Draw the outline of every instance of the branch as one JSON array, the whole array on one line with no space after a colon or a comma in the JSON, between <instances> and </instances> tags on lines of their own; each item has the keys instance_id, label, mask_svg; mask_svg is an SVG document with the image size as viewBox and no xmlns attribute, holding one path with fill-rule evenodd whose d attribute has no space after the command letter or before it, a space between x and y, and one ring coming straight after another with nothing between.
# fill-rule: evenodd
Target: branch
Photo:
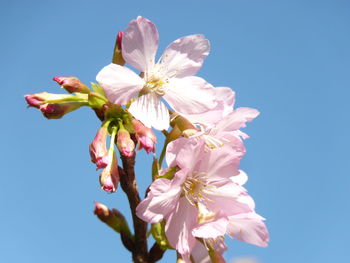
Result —
<instances>
[{"instance_id":1,"label":"branch","mask_svg":"<svg viewBox=\"0 0 350 263\"><path fill-rule=\"evenodd\" d=\"M140 198L137 187L134 168L135 164L135 154L131 157L126 157L121 154L121 157L123 165L123 169L119 168L120 182L121 186L123 190L126 194L128 199L131 211L133 220L134 232L135 230L134 237L135 246L132 252L133 258L134 263L146 263L148 259L147 242L147 235L146 237L147 229L147 223L137 217L136 212L136 207L140 202Z\"/></svg>"},{"instance_id":2,"label":"branch","mask_svg":"<svg viewBox=\"0 0 350 263\"><path fill-rule=\"evenodd\" d=\"M156 262L162 258L166 250L164 250L156 243L154 243L154 244L150 250L149 253L148 259L148 263L152 263Z\"/></svg>"}]
</instances>

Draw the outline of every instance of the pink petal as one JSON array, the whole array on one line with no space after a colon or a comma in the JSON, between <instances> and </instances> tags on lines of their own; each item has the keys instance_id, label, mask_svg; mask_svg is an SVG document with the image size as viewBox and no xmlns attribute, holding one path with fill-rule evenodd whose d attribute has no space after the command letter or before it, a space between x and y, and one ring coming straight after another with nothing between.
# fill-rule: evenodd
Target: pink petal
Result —
<instances>
[{"instance_id":1,"label":"pink petal","mask_svg":"<svg viewBox=\"0 0 350 263\"><path fill-rule=\"evenodd\" d=\"M201 171L206 171L210 177L209 178L210 181L215 181L220 180L223 178L228 178L237 174L238 174L238 169L240 161L241 153L236 151L230 146L221 146L223 147L213 149L207 153L202 155L202 161L198 169Z\"/></svg>"},{"instance_id":2,"label":"pink petal","mask_svg":"<svg viewBox=\"0 0 350 263\"><path fill-rule=\"evenodd\" d=\"M127 63L139 70L143 72L152 67L154 64L155 57L158 46L158 40L159 38L157 29L155 25L149 20L145 18L139 16L136 20L132 20L125 31L122 40L122 53L123 57Z\"/></svg>"},{"instance_id":3,"label":"pink petal","mask_svg":"<svg viewBox=\"0 0 350 263\"><path fill-rule=\"evenodd\" d=\"M125 67L115 64L110 64L105 67L97 74L96 79L100 84L103 88L105 92L108 99L112 102L116 104L120 104L124 105L142 89L144 82L138 75L131 70Z\"/></svg>"},{"instance_id":4,"label":"pink petal","mask_svg":"<svg viewBox=\"0 0 350 263\"><path fill-rule=\"evenodd\" d=\"M149 93L141 96L130 105L129 111L134 117L142 122L146 126L150 128L153 127L158 130L167 130L169 126L169 112L167 108L157 95L153 93Z\"/></svg>"},{"instance_id":5,"label":"pink petal","mask_svg":"<svg viewBox=\"0 0 350 263\"><path fill-rule=\"evenodd\" d=\"M165 67L167 71L167 75L172 77L175 76L178 78L195 75L202 65L205 57L209 54L210 44L208 40L202 35L191 35L176 40L168 46L161 58L161 62Z\"/></svg>"},{"instance_id":6,"label":"pink petal","mask_svg":"<svg viewBox=\"0 0 350 263\"><path fill-rule=\"evenodd\" d=\"M168 85L168 89L163 97L175 111L185 114L190 114L201 113L213 109L216 105L215 98L213 94L214 88L208 83L203 79L198 77L190 76L191 77L180 78L182 79L174 78L170 79Z\"/></svg>"},{"instance_id":7,"label":"pink petal","mask_svg":"<svg viewBox=\"0 0 350 263\"><path fill-rule=\"evenodd\" d=\"M155 223L160 221L166 216L174 210L180 196L181 191L181 187L177 183L167 179L157 179L151 184L150 191L145 199L137 206L136 211L137 216L143 220L147 222Z\"/></svg>"},{"instance_id":8,"label":"pink petal","mask_svg":"<svg viewBox=\"0 0 350 263\"><path fill-rule=\"evenodd\" d=\"M167 163L174 165L173 161L175 157L176 166L177 164L181 169L187 168L185 169L191 170L195 167L196 163L200 161L201 157L204 153L204 144L202 141L198 141L194 139L180 138L168 144L167 149L167 155L166 153Z\"/></svg>"},{"instance_id":9,"label":"pink petal","mask_svg":"<svg viewBox=\"0 0 350 263\"><path fill-rule=\"evenodd\" d=\"M250 122L251 121L259 115L259 111L255 109L240 107L242 108L238 108L231 113L225 118L220 121L217 125L216 129L222 131L231 131L238 130L238 129L246 127L246 122Z\"/></svg>"},{"instance_id":10,"label":"pink petal","mask_svg":"<svg viewBox=\"0 0 350 263\"><path fill-rule=\"evenodd\" d=\"M230 217L230 221L227 230L227 234L236 239L259 246L264 247L268 246L269 236L268 231L265 224L262 222L263 218L255 213L251 213L247 214L244 214Z\"/></svg>"},{"instance_id":11,"label":"pink petal","mask_svg":"<svg viewBox=\"0 0 350 263\"><path fill-rule=\"evenodd\" d=\"M221 217L216 220L211 222L205 223L196 228L192 230L192 234L196 237L201 238L216 238L225 235L228 222L227 218L225 217Z\"/></svg>"},{"instance_id":12,"label":"pink petal","mask_svg":"<svg viewBox=\"0 0 350 263\"><path fill-rule=\"evenodd\" d=\"M180 198L178 205L175 210L166 220L165 232L170 245L174 248L182 255L186 257L190 255L193 248L195 244L195 239L191 232L196 224L197 218L197 209L188 202L186 198Z\"/></svg>"},{"instance_id":13,"label":"pink petal","mask_svg":"<svg viewBox=\"0 0 350 263\"><path fill-rule=\"evenodd\" d=\"M209 126L213 125L217 123L224 117L233 111L233 107L235 100L235 94L230 88L222 87L214 88L215 100L217 104L214 108L208 111L201 113L185 115L184 116L193 123L196 123L204 125Z\"/></svg>"},{"instance_id":14,"label":"pink petal","mask_svg":"<svg viewBox=\"0 0 350 263\"><path fill-rule=\"evenodd\" d=\"M216 187L211 191L206 191L206 196L211 201L207 201L206 204L209 210L211 210L217 213L220 213L227 216L236 215L242 213L247 213L252 211L248 204L244 203L245 202L240 202L239 198L245 190L245 189L236 184L229 180L224 184Z\"/></svg>"},{"instance_id":15,"label":"pink petal","mask_svg":"<svg viewBox=\"0 0 350 263\"><path fill-rule=\"evenodd\" d=\"M215 91L216 100L222 102L223 105L228 108L232 111L233 106L234 108L235 98L235 93L231 88L225 87L217 87L216 86Z\"/></svg>"},{"instance_id":16,"label":"pink petal","mask_svg":"<svg viewBox=\"0 0 350 263\"><path fill-rule=\"evenodd\" d=\"M241 185L241 186L245 184L248 180L248 176L247 175L244 171L240 170L239 169L239 174L236 175L231 177L231 180L239 185Z\"/></svg>"}]
</instances>

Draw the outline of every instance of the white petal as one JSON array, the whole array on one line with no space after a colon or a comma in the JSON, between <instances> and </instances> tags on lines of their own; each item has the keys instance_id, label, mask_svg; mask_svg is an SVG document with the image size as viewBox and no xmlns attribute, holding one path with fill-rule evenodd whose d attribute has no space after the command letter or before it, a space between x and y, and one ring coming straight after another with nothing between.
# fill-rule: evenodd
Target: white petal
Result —
<instances>
[{"instance_id":1,"label":"white petal","mask_svg":"<svg viewBox=\"0 0 350 263\"><path fill-rule=\"evenodd\" d=\"M97 74L96 79L103 88L105 92L108 99L112 102L116 104L120 104L124 105L141 90L144 84L143 79L139 77L136 73L126 67L111 63L105 67Z\"/></svg>"},{"instance_id":2,"label":"white petal","mask_svg":"<svg viewBox=\"0 0 350 263\"><path fill-rule=\"evenodd\" d=\"M161 102L159 97L153 93L149 93L141 96L135 101L130 105L129 111L134 117L142 122L146 126L150 128L153 127L158 130L164 130L168 129L169 125L169 112L165 105Z\"/></svg>"},{"instance_id":3,"label":"white petal","mask_svg":"<svg viewBox=\"0 0 350 263\"><path fill-rule=\"evenodd\" d=\"M213 95L213 87L203 79L198 77L191 76L179 79L175 78L170 79L168 85L168 89L163 97L176 112L187 114L200 113L208 111L216 106L215 98Z\"/></svg>"},{"instance_id":4,"label":"white petal","mask_svg":"<svg viewBox=\"0 0 350 263\"><path fill-rule=\"evenodd\" d=\"M205 39L203 35L191 35L176 40L169 45L162 56L162 63L168 76L175 76L181 78L183 77L195 75L202 65L205 57L209 54L210 46L209 40Z\"/></svg>"},{"instance_id":5,"label":"white petal","mask_svg":"<svg viewBox=\"0 0 350 263\"><path fill-rule=\"evenodd\" d=\"M139 16L136 20L132 20L125 31L122 40L122 53L123 57L127 63L138 69L143 72L147 69L153 66L156 53L158 46L158 41L159 37L157 29L155 25L149 20L145 18Z\"/></svg>"}]
</instances>

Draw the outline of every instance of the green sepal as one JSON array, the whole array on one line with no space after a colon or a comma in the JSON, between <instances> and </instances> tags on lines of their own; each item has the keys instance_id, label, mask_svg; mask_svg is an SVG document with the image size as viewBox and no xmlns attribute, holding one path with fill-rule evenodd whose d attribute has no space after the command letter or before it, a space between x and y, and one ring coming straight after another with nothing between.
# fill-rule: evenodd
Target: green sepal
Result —
<instances>
[{"instance_id":1,"label":"green sepal","mask_svg":"<svg viewBox=\"0 0 350 263\"><path fill-rule=\"evenodd\" d=\"M164 220L162 221L151 225L151 232L153 237L159 246L164 250L169 249L173 249L170 245L166 237L165 232L165 222Z\"/></svg>"},{"instance_id":2,"label":"green sepal","mask_svg":"<svg viewBox=\"0 0 350 263\"><path fill-rule=\"evenodd\" d=\"M94 109L101 109L105 103L106 104L108 102L107 100L97 93L93 92L90 92L88 96L88 102L90 107Z\"/></svg>"},{"instance_id":3,"label":"green sepal","mask_svg":"<svg viewBox=\"0 0 350 263\"><path fill-rule=\"evenodd\" d=\"M103 89L101 86L95 83L91 82L91 89L96 93L107 99L107 98Z\"/></svg>"},{"instance_id":4,"label":"green sepal","mask_svg":"<svg viewBox=\"0 0 350 263\"><path fill-rule=\"evenodd\" d=\"M180 168L176 166L174 167L172 167L168 168L168 170L165 174L161 176L157 176L157 180L159 178L169 179L169 180L173 179L174 176L176 172L180 170Z\"/></svg>"}]
</instances>

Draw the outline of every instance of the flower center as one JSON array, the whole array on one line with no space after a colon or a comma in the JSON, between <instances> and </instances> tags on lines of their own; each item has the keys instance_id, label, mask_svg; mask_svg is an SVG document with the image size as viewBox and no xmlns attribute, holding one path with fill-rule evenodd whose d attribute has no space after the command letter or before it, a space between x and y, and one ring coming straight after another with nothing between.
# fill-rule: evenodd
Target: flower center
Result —
<instances>
[{"instance_id":1,"label":"flower center","mask_svg":"<svg viewBox=\"0 0 350 263\"><path fill-rule=\"evenodd\" d=\"M182 184L183 193L186 198L192 205L196 206L197 204L209 199L205 196L204 190L209 187L211 186L206 183L206 177L204 172L194 172L193 174L189 175L185 182Z\"/></svg>"},{"instance_id":2,"label":"flower center","mask_svg":"<svg viewBox=\"0 0 350 263\"><path fill-rule=\"evenodd\" d=\"M143 88L143 92L146 93L154 93L161 97L162 96L164 95L167 89L167 83L169 82L167 77L162 71L162 69L157 63L150 72L146 72L145 77L146 82Z\"/></svg>"}]
</instances>

